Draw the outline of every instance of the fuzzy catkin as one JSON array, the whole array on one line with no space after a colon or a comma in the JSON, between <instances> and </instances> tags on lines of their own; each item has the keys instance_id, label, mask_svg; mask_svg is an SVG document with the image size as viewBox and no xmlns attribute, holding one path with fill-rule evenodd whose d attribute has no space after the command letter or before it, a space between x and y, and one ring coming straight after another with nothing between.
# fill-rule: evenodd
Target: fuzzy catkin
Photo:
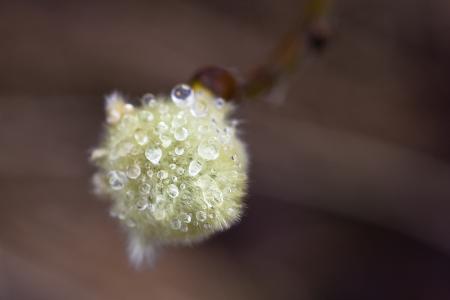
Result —
<instances>
[{"instance_id":1,"label":"fuzzy catkin","mask_svg":"<svg viewBox=\"0 0 450 300\"><path fill-rule=\"evenodd\" d=\"M149 94L143 97L141 106L136 107L126 102L120 94L114 93L106 98L107 123L104 136L99 145L92 153L91 159L98 168L93 180L96 191L112 200L112 215L120 220L129 233L130 237L129 253L133 263L138 264L147 259L153 251L152 247L170 244L188 244L205 238L216 232L227 229L241 217L247 184L247 156L245 148L236 133L236 124L230 124L228 116L232 110L232 105L202 89L192 90L188 85L178 85L172 91L171 95L155 97Z\"/></svg>"}]
</instances>

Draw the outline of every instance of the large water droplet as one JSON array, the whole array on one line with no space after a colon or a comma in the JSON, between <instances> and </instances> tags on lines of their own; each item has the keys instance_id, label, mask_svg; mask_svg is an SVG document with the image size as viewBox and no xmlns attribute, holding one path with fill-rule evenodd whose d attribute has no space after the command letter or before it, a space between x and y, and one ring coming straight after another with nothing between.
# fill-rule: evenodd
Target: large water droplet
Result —
<instances>
[{"instance_id":1,"label":"large water droplet","mask_svg":"<svg viewBox=\"0 0 450 300\"><path fill-rule=\"evenodd\" d=\"M171 92L171 97L173 102L178 106L183 107L190 106L194 101L194 93L190 86L189 86L185 84L181 84L174 87Z\"/></svg>"},{"instance_id":2,"label":"large water droplet","mask_svg":"<svg viewBox=\"0 0 450 300\"><path fill-rule=\"evenodd\" d=\"M175 198L179 195L179 191L177 186L173 184L170 184L167 191L169 196L173 198Z\"/></svg>"},{"instance_id":3,"label":"large water droplet","mask_svg":"<svg viewBox=\"0 0 450 300\"><path fill-rule=\"evenodd\" d=\"M189 133L187 129L183 127L180 127L175 129L174 134L175 139L179 141L184 141L188 137Z\"/></svg>"},{"instance_id":4,"label":"large water droplet","mask_svg":"<svg viewBox=\"0 0 450 300\"><path fill-rule=\"evenodd\" d=\"M206 160L214 160L218 158L219 154L219 149L217 145L214 140L210 140L206 141L202 141L198 147L198 152L199 156Z\"/></svg>"},{"instance_id":5,"label":"large water droplet","mask_svg":"<svg viewBox=\"0 0 450 300\"><path fill-rule=\"evenodd\" d=\"M158 164L162 156L162 150L159 148L149 148L145 151L145 155L148 160L155 165Z\"/></svg>"},{"instance_id":6,"label":"large water droplet","mask_svg":"<svg viewBox=\"0 0 450 300\"><path fill-rule=\"evenodd\" d=\"M189 165L188 170L188 172L190 176L195 176L200 172L202 168L202 164L198 161L196 160L192 160Z\"/></svg>"}]
</instances>

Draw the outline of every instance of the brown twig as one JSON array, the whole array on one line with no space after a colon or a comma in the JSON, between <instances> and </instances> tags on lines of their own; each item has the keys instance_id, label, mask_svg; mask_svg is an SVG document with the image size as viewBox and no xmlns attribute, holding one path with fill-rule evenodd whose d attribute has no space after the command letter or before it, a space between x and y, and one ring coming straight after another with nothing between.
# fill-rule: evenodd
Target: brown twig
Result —
<instances>
[{"instance_id":1,"label":"brown twig","mask_svg":"<svg viewBox=\"0 0 450 300\"><path fill-rule=\"evenodd\" d=\"M328 39L329 32L327 28L325 20L329 13L331 5L331 0L308 0L292 29L283 38L265 63L244 75L242 80L237 80L234 74L223 68L211 66L199 69L194 75L191 82L194 86L200 86L208 89L218 96L228 100L258 99L270 92L278 84L280 80L291 74L297 67L307 54L308 50L321 51L324 47Z\"/></svg>"}]
</instances>

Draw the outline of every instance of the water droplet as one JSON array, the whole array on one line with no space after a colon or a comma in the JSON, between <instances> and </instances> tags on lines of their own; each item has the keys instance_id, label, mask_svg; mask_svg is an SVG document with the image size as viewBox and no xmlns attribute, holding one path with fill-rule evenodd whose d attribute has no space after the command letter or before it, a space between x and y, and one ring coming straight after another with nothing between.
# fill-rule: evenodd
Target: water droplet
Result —
<instances>
[{"instance_id":1,"label":"water droplet","mask_svg":"<svg viewBox=\"0 0 450 300\"><path fill-rule=\"evenodd\" d=\"M213 200L215 204L220 205L223 203L223 193L218 189L213 189L212 191L211 189L212 200Z\"/></svg>"},{"instance_id":2,"label":"water droplet","mask_svg":"<svg viewBox=\"0 0 450 300\"><path fill-rule=\"evenodd\" d=\"M159 137L161 141L161 145L165 148L169 147L171 145L172 141L169 136L165 134L161 134Z\"/></svg>"},{"instance_id":3,"label":"water droplet","mask_svg":"<svg viewBox=\"0 0 450 300\"><path fill-rule=\"evenodd\" d=\"M215 105L217 109L222 109L224 107L225 103L224 99L220 98L216 98L215 101Z\"/></svg>"},{"instance_id":4,"label":"water droplet","mask_svg":"<svg viewBox=\"0 0 450 300\"><path fill-rule=\"evenodd\" d=\"M198 152L199 156L206 160L213 160L217 159L219 155L219 151L217 146L215 142L213 140L209 140L207 141L201 142L199 146L198 147Z\"/></svg>"},{"instance_id":5,"label":"water droplet","mask_svg":"<svg viewBox=\"0 0 450 300\"><path fill-rule=\"evenodd\" d=\"M179 156L183 154L184 152L184 148L180 147L176 147L174 153L175 151L175 154Z\"/></svg>"},{"instance_id":6,"label":"water droplet","mask_svg":"<svg viewBox=\"0 0 450 300\"><path fill-rule=\"evenodd\" d=\"M200 172L202 168L202 164L198 161L196 160L192 160L189 165L188 170L188 172L190 176L195 176Z\"/></svg>"},{"instance_id":7,"label":"water droplet","mask_svg":"<svg viewBox=\"0 0 450 300\"><path fill-rule=\"evenodd\" d=\"M110 185L113 190L119 190L123 189L127 181L126 174L120 171L112 171L108 173L109 180L108 178L108 180Z\"/></svg>"},{"instance_id":8,"label":"water droplet","mask_svg":"<svg viewBox=\"0 0 450 300\"><path fill-rule=\"evenodd\" d=\"M173 198L175 198L179 195L179 191L177 186L173 184L170 184L167 191L169 196Z\"/></svg>"},{"instance_id":9,"label":"water droplet","mask_svg":"<svg viewBox=\"0 0 450 300\"><path fill-rule=\"evenodd\" d=\"M151 189L151 186L147 183L141 183L143 184L139 185L139 192L143 194L149 194Z\"/></svg>"},{"instance_id":10,"label":"water droplet","mask_svg":"<svg viewBox=\"0 0 450 300\"><path fill-rule=\"evenodd\" d=\"M187 213L182 213L180 216L181 221L184 223L190 223L191 221L191 215Z\"/></svg>"},{"instance_id":11,"label":"water droplet","mask_svg":"<svg viewBox=\"0 0 450 300\"><path fill-rule=\"evenodd\" d=\"M180 167L178 167L176 171L177 174L181 176L182 175L183 175L185 171L184 168Z\"/></svg>"},{"instance_id":12,"label":"water droplet","mask_svg":"<svg viewBox=\"0 0 450 300\"><path fill-rule=\"evenodd\" d=\"M159 122L157 126L157 131L158 133L162 133L168 130L169 129L168 125L164 122Z\"/></svg>"},{"instance_id":13,"label":"water droplet","mask_svg":"<svg viewBox=\"0 0 450 300\"><path fill-rule=\"evenodd\" d=\"M204 222L207 218L207 214L203 211L198 211L196 214L196 219L200 222Z\"/></svg>"},{"instance_id":14,"label":"water droplet","mask_svg":"<svg viewBox=\"0 0 450 300\"><path fill-rule=\"evenodd\" d=\"M132 165L128 167L127 172L127 176L132 179L136 179L141 174L141 170L139 166L137 165Z\"/></svg>"},{"instance_id":15,"label":"water droplet","mask_svg":"<svg viewBox=\"0 0 450 300\"><path fill-rule=\"evenodd\" d=\"M186 117L184 111L181 111L173 118L171 123L173 128L175 128L183 126L187 122Z\"/></svg>"},{"instance_id":16,"label":"water droplet","mask_svg":"<svg viewBox=\"0 0 450 300\"><path fill-rule=\"evenodd\" d=\"M187 129L183 127L180 127L175 129L174 134L175 139L179 141L184 141L188 137L189 133Z\"/></svg>"},{"instance_id":17,"label":"water droplet","mask_svg":"<svg viewBox=\"0 0 450 300\"><path fill-rule=\"evenodd\" d=\"M157 177L161 180L163 180L167 178L168 177L168 173L164 170L161 170L157 172Z\"/></svg>"},{"instance_id":18,"label":"water droplet","mask_svg":"<svg viewBox=\"0 0 450 300\"><path fill-rule=\"evenodd\" d=\"M183 107L190 106L194 101L194 93L192 89L188 85L184 84L181 84L174 87L171 92L171 97L173 102L178 106Z\"/></svg>"},{"instance_id":19,"label":"water droplet","mask_svg":"<svg viewBox=\"0 0 450 300\"><path fill-rule=\"evenodd\" d=\"M120 123L119 124L120 128L124 130L128 130L131 128L135 127L135 126L137 123L137 118L133 116L129 115L125 115L122 119Z\"/></svg>"},{"instance_id":20,"label":"water droplet","mask_svg":"<svg viewBox=\"0 0 450 300\"><path fill-rule=\"evenodd\" d=\"M199 98L192 104L191 109L191 114L195 117L203 117L207 115L208 109L208 105L205 98Z\"/></svg>"},{"instance_id":21,"label":"water droplet","mask_svg":"<svg viewBox=\"0 0 450 300\"><path fill-rule=\"evenodd\" d=\"M151 170L146 171L148 172L146 173L149 178L151 178L152 177L154 173L153 170L149 169Z\"/></svg>"},{"instance_id":22,"label":"water droplet","mask_svg":"<svg viewBox=\"0 0 450 300\"><path fill-rule=\"evenodd\" d=\"M151 122L154 118L154 116L151 112L147 111L143 111L139 112L139 118L143 121L147 122Z\"/></svg>"},{"instance_id":23,"label":"water droplet","mask_svg":"<svg viewBox=\"0 0 450 300\"><path fill-rule=\"evenodd\" d=\"M183 183L180 184L180 189L183 190L186 188L186 185Z\"/></svg>"},{"instance_id":24,"label":"water droplet","mask_svg":"<svg viewBox=\"0 0 450 300\"><path fill-rule=\"evenodd\" d=\"M145 131L141 129L135 130L134 137L136 141L139 145L144 145L148 143L149 139Z\"/></svg>"},{"instance_id":25,"label":"water droplet","mask_svg":"<svg viewBox=\"0 0 450 300\"><path fill-rule=\"evenodd\" d=\"M138 200L136 204L136 208L140 211L144 211L148 207L148 203L147 199L143 198L139 200Z\"/></svg>"},{"instance_id":26,"label":"water droplet","mask_svg":"<svg viewBox=\"0 0 450 300\"><path fill-rule=\"evenodd\" d=\"M145 155L148 160L155 165L158 164L162 156L162 150L159 148L149 148L145 151Z\"/></svg>"},{"instance_id":27,"label":"water droplet","mask_svg":"<svg viewBox=\"0 0 450 300\"><path fill-rule=\"evenodd\" d=\"M176 164L172 164L174 163L170 164L169 163L169 168L172 170L176 169Z\"/></svg>"},{"instance_id":28,"label":"water droplet","mask_svg":"<svg viewBox=\"0 0 450 300\"><path fill-rule=\"evenodd\" d=\"M178 180L179 179L175 176L172 176L171 179L173 183L176 183Z\"/></svg>"},{"instance_id":29,"label":"water droplet","mask_svg":"<svg viewBox=\"0 0 450 300\"><path fill-rule=\"evenodd\" d=\"M144 105L147 105L152 106L153 103L156 103L156 99L154 95L150 93L146 93L148 94L144 94L141 99L141 103Z\"/></svg>"}]
</instances>

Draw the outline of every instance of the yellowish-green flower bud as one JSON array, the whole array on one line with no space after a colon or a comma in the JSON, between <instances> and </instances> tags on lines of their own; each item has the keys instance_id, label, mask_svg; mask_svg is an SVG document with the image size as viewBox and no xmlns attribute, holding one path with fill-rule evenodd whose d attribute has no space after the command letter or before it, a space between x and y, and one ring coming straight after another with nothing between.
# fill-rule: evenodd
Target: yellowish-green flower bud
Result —
<instances>
[{"instance_id":1,"label":"yellowish-green flower bud","mask_svg":"<svg viewBox=\"0 0 450 300\"><path fill-rule=\"evenodd\" d=\"M232 110L232 105L212 95L205 90L194 90L186 85L178 85L172 91L170 97L162 96L155 97L149 94L143 96L141 107L136 107L126 102L120 94L114 93L107 97L106 105L107 121L106 131L99 147L93 151L91 157L98 169L93 181L97 192L106 196L112 200L112 215L118 218L130 234L129 252L131 260L138 265L144 260L151 259L154 247L169 244L189 244L203 239L216 232L227 229L241 217L247 182L247 155L244 146L237 136L235 125L230 123L227 117Z\"/></svg>"}]
</instances>

